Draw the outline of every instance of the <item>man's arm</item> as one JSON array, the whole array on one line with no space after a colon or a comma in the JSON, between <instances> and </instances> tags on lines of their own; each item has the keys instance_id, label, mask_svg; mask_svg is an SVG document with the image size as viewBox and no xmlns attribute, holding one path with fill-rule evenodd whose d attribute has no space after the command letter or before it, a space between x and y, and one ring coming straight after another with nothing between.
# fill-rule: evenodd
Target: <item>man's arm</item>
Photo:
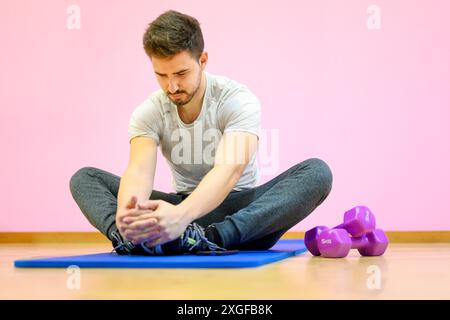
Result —
<instances>
[{"instance_id":1,"label":"man's arm","mask_svg":"<svg viewBox=\"0 0 450 320\"><path fill-rule=\"evenodd\" d=\"M125 171L120 180L120 184L117 198L116 225L122 236L125 236L126 226L122 220L129 215L134 208L128 206L134 203L132 197L135 196L137 203L147 200L152 192L154 177L156 166L157 143L154 139L147 137L136 137L131 140L130 155L129 163Z\"/></svg>"},{"instance_id":2,"label":"man's arm","mask_svg":"<svg viewBox=\"0 0 450 320\"><path fill-rule=\"evenodd\" d=\"M152 191L157 159L157 144L152 138L144 137L136 137L131 140L130 145L130 154L128 166L121 178L118 194L118 209L123 208L133 195L137 196L139 202L148 200Z\"/></svg>"},{"instance_id":3,"label":"man's arm","mask_svg":"<svg viewBox=\"0 0 450 320\"><path fill-rule=\"evenodd\" d=\"M176 207L190 217L191 221L199 218L210 212L219 206L239 180L246 167L257 150L258 144L258 137L254 134L246 132L228 132L223 135L216 152L214 167L207 173L193 192L181 203Z\"/></svg>"}]
</instances>

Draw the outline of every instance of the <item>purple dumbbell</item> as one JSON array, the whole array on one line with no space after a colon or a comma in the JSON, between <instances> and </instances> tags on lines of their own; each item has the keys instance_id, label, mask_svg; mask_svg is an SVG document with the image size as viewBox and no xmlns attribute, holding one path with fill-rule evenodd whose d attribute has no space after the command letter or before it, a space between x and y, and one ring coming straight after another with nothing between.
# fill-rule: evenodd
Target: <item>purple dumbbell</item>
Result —
<instances>
[{"instance_id":1,"label":"purple dumbbell","mask_svg":"<svg viewBox=\"0 0 450 320\"><path fill-rule=\"evenodd\" d=\"M368 207L364 206L357 206L349 210L344 213L344 223L337 226L332 229L338 228L348 230L346 231L355 237L359 237L375 229L376 223L375 217ZM310 230L305 233L305 244L308 250L315 256L319 256L320 254L318 247L317 239L322 232L330 229L325 226L318 226Z\"/></svg>"},{"instance_id":2,"label":"purple dumbbell","mask_svg":"<svg viewBox=\"0 0 450 320\"><path fill-rule=\"evenodd\" d=\"M359 253L364 256L380 256L385 252L388 245L388 239L384 231L380 229L376 229L360 237L351 237L345 229L331 229L330 230L326 230L321 233L318 238L318 249L323 257L332 258L341 258L347 256L351 249L358 249Z\"/></svg>"}]
</instances>

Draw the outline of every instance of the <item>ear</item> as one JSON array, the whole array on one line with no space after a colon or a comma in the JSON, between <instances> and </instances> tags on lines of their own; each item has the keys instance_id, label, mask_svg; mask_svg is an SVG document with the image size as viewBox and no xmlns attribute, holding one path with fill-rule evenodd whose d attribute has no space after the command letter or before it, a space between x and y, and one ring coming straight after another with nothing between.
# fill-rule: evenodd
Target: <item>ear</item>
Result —
<instances>
[{"instance_id":1,"label":"ear","mask_svg":"<svg viewBox=\"0 0 450 320\"><path fill-rule=\"evenodd\" d=\"M206 51L202 53L199 60L200 64L200 65L203 69L206 65L208 60L208 54Z\"/></svg>"}]
</instances>

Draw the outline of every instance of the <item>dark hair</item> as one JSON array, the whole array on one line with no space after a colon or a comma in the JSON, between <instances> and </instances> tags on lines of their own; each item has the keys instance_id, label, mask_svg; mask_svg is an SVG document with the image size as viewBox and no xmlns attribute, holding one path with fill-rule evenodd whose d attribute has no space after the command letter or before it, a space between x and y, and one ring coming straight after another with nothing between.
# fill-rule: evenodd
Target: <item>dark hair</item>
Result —
<instances>
[{"instance_id":1,"label":"dark hair","mask_svg":"<svg viewBox=\"0 0 450 320\"><path fill-rule=\"evenodd\" d=\"M173 10L169 10L160 15L152 22L149 25L143 36L143 43L144 49L149 57L154 56L161 58L169 57L184 51L188 51L194 59L199 59L204 49L204 41L199 22L194 18L190 16Z\"/></svg>"}]
</instances>

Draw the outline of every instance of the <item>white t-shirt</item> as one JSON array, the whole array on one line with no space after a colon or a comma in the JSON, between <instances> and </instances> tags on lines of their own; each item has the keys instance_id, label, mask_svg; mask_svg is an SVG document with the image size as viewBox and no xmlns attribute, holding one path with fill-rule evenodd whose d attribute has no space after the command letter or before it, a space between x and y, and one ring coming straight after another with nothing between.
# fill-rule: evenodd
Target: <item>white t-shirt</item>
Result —
<instances>
[{"instance_id":1,"label":"white t-shirt","mask_svg":"<svg viewBox=\"0 0 450 320\"><path fill-rule=\"evenodd\" d=\"M176 193L190 194L214 165L215 151L223 133L231 131L243 131L253 133L259 137L260 131L261 113L259 100L246 86L228 78L211 74L205 71L206 81L206 89L200 114L193 123L187 124L180 119L176 105L170 100L162 89L153 93L133 111L128 127L129 143L134 137L143 136L155 139L173 174L172 185ZM233 189L239 191L255 187L259 179L259 172L255 162L256 152Z\"/></svg>"}]
</instances>

